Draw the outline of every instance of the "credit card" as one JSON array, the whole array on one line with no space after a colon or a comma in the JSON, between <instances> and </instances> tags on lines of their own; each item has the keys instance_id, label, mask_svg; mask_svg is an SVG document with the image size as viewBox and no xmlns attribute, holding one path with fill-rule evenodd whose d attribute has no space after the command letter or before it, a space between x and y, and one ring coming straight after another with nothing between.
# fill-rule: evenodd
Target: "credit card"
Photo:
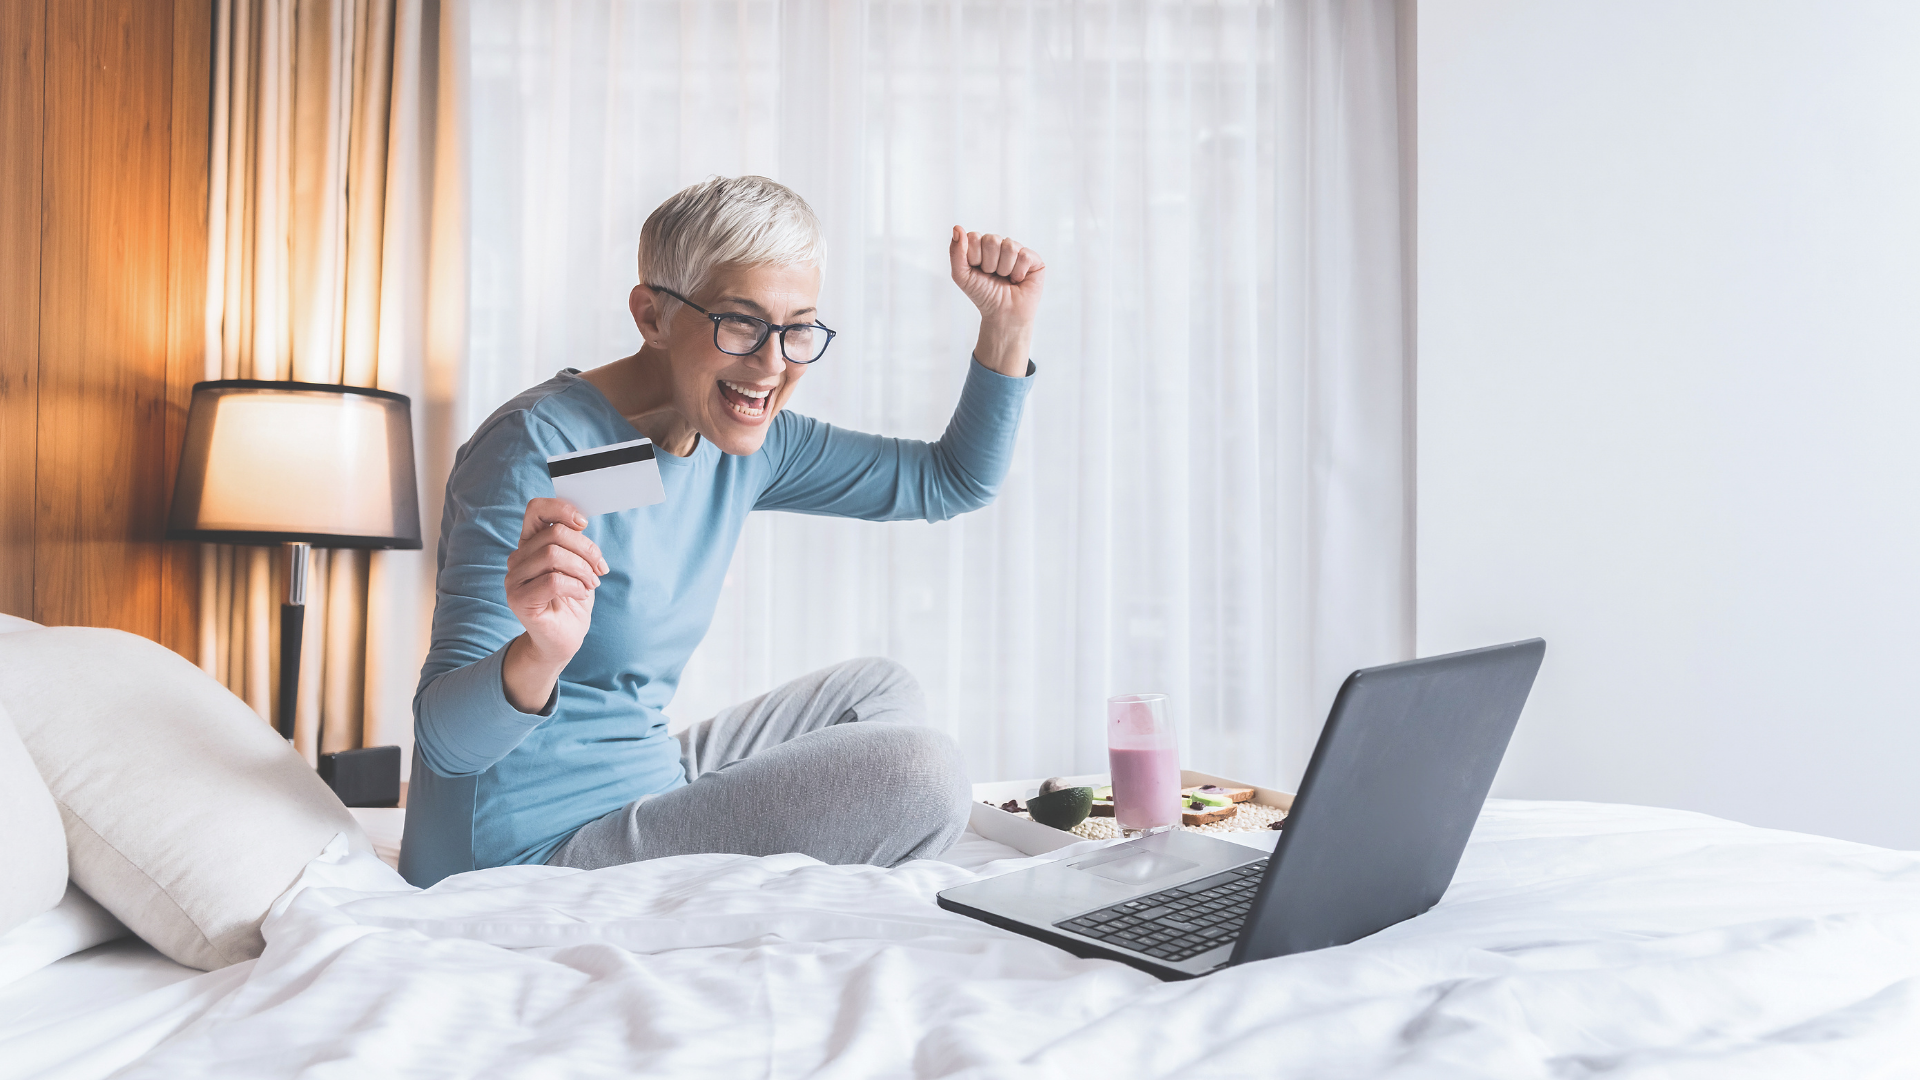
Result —
<instances>
[{"instance_id":1,"label":"credit card","mask_svg":"<svg viewBox=\"0 0 1920 1080\"><path fill-rule=\"evenodd\" d=\"M593 516L656 504L666 499L653 444L645 438L573 452L548 458L547 467L557 496L566 500L586 515Z\"/></svg>"}]
</instances>

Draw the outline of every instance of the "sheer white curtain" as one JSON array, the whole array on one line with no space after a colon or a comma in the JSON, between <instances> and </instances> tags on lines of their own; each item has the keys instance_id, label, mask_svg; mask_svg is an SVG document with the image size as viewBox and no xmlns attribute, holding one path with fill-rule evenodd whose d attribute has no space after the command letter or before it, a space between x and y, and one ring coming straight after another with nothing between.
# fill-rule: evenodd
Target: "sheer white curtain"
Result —
<instances>
[{"instance_id":1,"label":"sheer white curtain","mask_svg":"<svg viewBox=\"0 0 1920 1080\"><path fill-rule=\"evenodd\" d=\"M764 173L796 188L821 212L830 241L822 319L843 333L791 406L849 427L931 439L956 400L976 322L945 270L950 225L1015 235L1048 257L1051 282L1033 355L1040 369L1012 474L995 506L934 527L756 514L741 542L711 632L688 669L672 714L684 723L820 665L868 653L906 662L926 687L934 721L959 739L977 780L1104 768L1103 699L1116 692L1167 691L1188 726L1191 764L1253 780L1295 782L1339 678L1354 667L1405 657L1411 642L1402 204L1395 9L1392 0L1263 2L551 2L473 1L472 299L464 423L469 430L498 402L563 366L590 367L633 352L638 339L624 308L641 221L664 196L710 174Z\"/></svg>"}]
</instances>

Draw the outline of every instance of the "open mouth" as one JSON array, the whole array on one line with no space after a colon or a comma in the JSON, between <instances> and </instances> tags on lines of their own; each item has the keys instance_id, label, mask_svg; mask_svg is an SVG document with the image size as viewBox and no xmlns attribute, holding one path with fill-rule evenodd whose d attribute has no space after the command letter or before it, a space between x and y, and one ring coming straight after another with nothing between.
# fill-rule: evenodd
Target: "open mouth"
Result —
<instances>
[{"instance_id":1,"label":"open mouth","mask_svg":"<svg viewBox=\"0 0 1920 1080\"><path fill-rule=\"evenodd\" d=\"M772 388L754 387L720 379L717 384L723 399L731 410L745 419L755 420L764 419Z\"/></svg>"}]
</instances>

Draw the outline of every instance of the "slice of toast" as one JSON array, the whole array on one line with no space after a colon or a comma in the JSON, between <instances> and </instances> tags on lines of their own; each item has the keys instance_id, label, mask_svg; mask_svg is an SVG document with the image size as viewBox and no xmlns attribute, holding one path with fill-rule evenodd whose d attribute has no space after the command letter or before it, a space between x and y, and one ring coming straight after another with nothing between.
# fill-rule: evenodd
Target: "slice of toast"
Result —
<instances>
[{"instance_id":1,"label":"slice of toast","mask_svg":"<svg viewBox=\"0 0 1920 1080\"><path fill-rule=\"evenodd\" d=\"M1182 820L1185 825L1207 824L1233 817L1237 811L1237 803L1246 799L1236 800L1236 805L1209 809L1205 811L1197 811L1183 807ZM1114 802L1096 800L1091 805L1089 817L1115 817ZM1250 797L1252 789L1243 789L1248 791Z\"/></svg>"},{"instance_id":2,"label":"slice of toast","mask_svg":"<svg viewBox=\"0 0 1920 1080\"><path fill-rule=\"evenodd\" d=\"M1182 824L1188 826L1209 824L1229 819L1237 815L1237 805L1230 805L1222 807L1212 807L1202 810L1194 810L1183 805Z\"/></svg>"},{"instance_id":3,"label":"slice of toast","mask_svg":"<svg viewBox=\"0 0 1920 1080\"><path fill-rule=\"evenodd\" d=\"M1211 795L1228 798L1235 804L1252 801L1256 790L1250 787L1226 787L1214 785L1204 785L1193 787L1183 788L1182 795L1190 795L1198 791L1206 790Z\"/></svg>"}]
</instances>

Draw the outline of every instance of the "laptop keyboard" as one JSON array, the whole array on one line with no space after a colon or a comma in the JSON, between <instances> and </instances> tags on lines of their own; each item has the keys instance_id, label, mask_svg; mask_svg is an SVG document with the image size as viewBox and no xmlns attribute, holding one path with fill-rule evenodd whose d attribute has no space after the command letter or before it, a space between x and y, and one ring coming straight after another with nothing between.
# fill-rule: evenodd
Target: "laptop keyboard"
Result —
<instances>
[{"instance_id":1,"label":"laptop keyboard","mask_svg":"<svg viewBox=\"0 0 1920 1080\"><path fill-rule=\"evenodd\" d=\"M1058 928L1167 961L1181 961L1236 940L1269 860L1262 861L1055 923Z\"/></svg>"}]
</instances>

